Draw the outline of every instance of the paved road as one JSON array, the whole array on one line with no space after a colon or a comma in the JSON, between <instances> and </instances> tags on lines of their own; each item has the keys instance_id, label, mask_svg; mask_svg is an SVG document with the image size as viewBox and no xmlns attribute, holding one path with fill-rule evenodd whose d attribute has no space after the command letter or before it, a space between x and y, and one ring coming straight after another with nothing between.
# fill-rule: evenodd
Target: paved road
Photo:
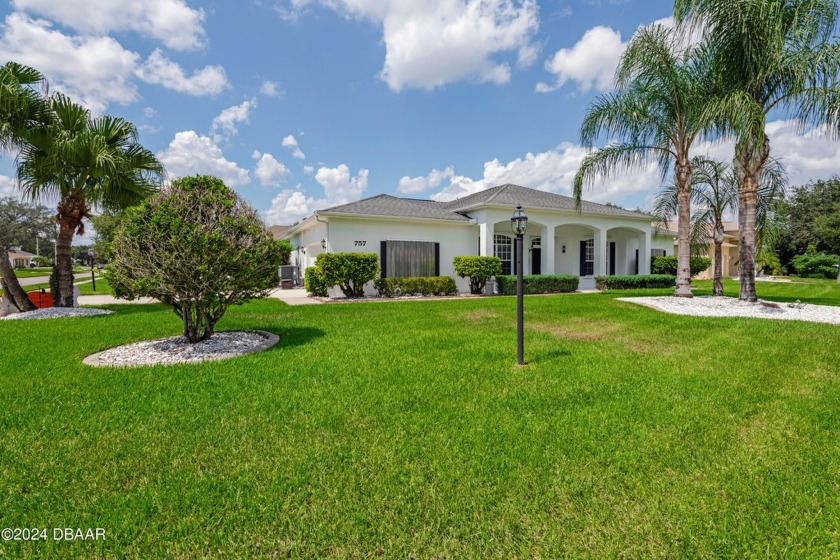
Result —
<instances>
[{"instance_id":1,"label":"paved road","mask_svg":"<svg viewBox=\"0 0 840 560\"><path fill-rule=\"evenodd\" d=\"M44 284L49 282L49 276L40 277L20 278L19 280L20 286L24 287L37 284Z\"/></svg>"}]
</instances>

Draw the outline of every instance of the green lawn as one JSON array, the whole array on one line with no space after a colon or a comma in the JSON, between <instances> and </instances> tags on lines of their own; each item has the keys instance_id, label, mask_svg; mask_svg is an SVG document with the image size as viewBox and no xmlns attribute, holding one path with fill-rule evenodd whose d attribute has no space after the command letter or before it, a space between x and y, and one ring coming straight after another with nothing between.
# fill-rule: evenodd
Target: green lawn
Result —
<instances>
[{"instance_id":1,"label":"green lawn","mask_svg":"<svg viewBox=\"0 0 840 560\"><path fill-rule=\"evenodd\" d=\"M111 291L110 286L107 280L98 276L96 277L96 290L94 291L92 282L87 282L79 286L80 290L80 295L111 295ZM76 276L76 280L81 280L82 276ZM84 280L90 280L89 276Z\"/></svg>"},{"instance_id":2,"label":"green lawn","mask_svg":"<svg viewBox=\"0 0 840 560\"><path fill-rule=\"evenodd\" d=\"M40 268L26 268L28 269L19 268L14 270L15 274L18 278L27 278L43 276L49 276L52 271L52 267L44 267Z\"/></svg>"},{"instance_id":3,"label":"green lawn","mask_svg":"<svg viewBox=\"0 0 840 560\"><path fill-rule=\"evenodd\" d=\"M114 306L116 315L49 322L0 322L4 347L0 389L0 527L103 527L108 540L97 543L0 543L0 557L79 558L330 558L623 557L840 558L840 326L782 321L679 317L614 300L614 294L526 297L526 368L515 368L514 297L290 307L272 300L230 310L220 329L266 329L281 335L281 346L261 354L204 365L117 370L82 367L83 356L119 344L178 333L179 318L162 306ZM815 285L814 299L829 297Z\"/></svg>"},{"instance_id":4,"label":"green lawn","mask_svg":"<svg viewBox=\"0 0 840 560\"><path fill-rule=\"evenodd\" d=\"M790 302L799 299L804 303L808 303L824 305L840 305L840 284L833 280L808 279L790 278L791 282L772 282L760 281L756 283L756 288L759 298L782 302ZM695 288L694 293L698 295L712 295L713 284L711 280L698 281L696 280L691 283ZM724 279L724 292L726 296L737 297L739 293L739 283L732 280Z\"/></svg>"}]
</instances>

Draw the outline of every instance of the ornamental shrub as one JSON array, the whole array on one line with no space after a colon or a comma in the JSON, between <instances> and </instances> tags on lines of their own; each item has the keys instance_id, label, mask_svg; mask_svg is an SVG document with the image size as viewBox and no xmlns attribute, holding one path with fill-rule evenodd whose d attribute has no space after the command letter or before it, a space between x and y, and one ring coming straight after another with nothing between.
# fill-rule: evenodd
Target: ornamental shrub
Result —
<instances>
[{"instance_id":1,"label":"ornamental shrub","mask_svg":"<svg viewBox=\"0 0 840 560\"><path fill-rule=\"evenodd\" d=\"M678 268L678 256L658 256L652 258L651 265L651 271L653 275L669 275L676 276ZM707 257L690 257L690 273L692 277L710 268L712 263L711 259Z\"/></svg>"},{"instance_id":2,"label":"ornamental shrub","mask_svg":"<svg viewBox=\"0 0 840 560\"><path fill-rule=\"evenodd\" d=\"M366 283L375 279L379 273L379 256L373 253L321 253L316 258L316 266L321 270L323 279L328 287L339 286L346 297L351 298L359 298L364 296L364 287Z\"/></svg>"},{"instance_id":3,"label":"ornamental shrub","mask_svg":"<svg viewBox=\"0 0 840 560\"><path fill-rule=\"evenodd\" d=\"M481 294L488 280L498 275L502 272L502 261L498 257L478 256L458 256L453 259L454 270L461 278L469 277L470 285L471 294Z\"/></svg>"},{"instance_id":4,"label":"ornamental shrub","mask_svg":"<svg viewBox=\"0 0 840 560\"><path fill-rule=\"evenodd\" d=\"M153 297L170 306L183 321L183 332L190 344L209 339L216 325L230 305L239 305L251 299L265 296L278 282L277 271L281 257L278 246L255 210L219 179L211 176L194 176L177 180L144 203L129 210L117 231L112 245L113 257L107 276L115 296L127 299Z\"/></svg>"},{"instance_id":5,"label":"ornamental shrub","mask_svg":"<svg viewBox=\"0 0 840 560\"><path fill-rule=\"evenodd\" d=\"M623 290L653 288L674 288L676 285L676 277L672 275L654 274L650 275L618 276L599 276L595 277L596 287L599 290Z\"/></svg>"},{"instance_id":6,"label":"ornamental shrub","mask_svg":"<svg viewBox=\"0 0 840 560\"><path fill-rule=\"evenodd\" d=\"M291 254L293 251L293 247L290 241L286 239L281 239L276 241L280 251L281 255L281 265L290 265L290 260Z\"/></svg>"},{"instance_id":7,"label":"ornamental shrub","mask_svg":"<svg viewBox=\"0 0 840 560\"><path fill-rule=\"evenodd\" d=\"M310 294L317 297L328 297L328 286L323 278L322 272L317 266L312 266L305 269L304 278L304 282L305 290Z\"/></svg>"},{"instance_id":8,"label":"ornamental shrub","mask_svg":"<svg viewBox=\"0 0 840 560\"><path fill-rule=\"evenodd\" d=\"M523 277L523 293L530 294L566 293L577 291L579 284L579 277L574 275L528 275ZM516 295L516 289L517 277L512 275L505 275L503 276L496 276L496 282L499 295Z\"/></svg>"},{"instance_id":9,"label":"ornamental shrub","mask_svg":"<svg viewBox=\"0 0 840 560\"><path fill-rule=\"evenodd\" d=\"M832 279L837 277L838 269L838 264L837 257L823 253L818 253L815 245L809 245L806 253L802 255L798 255L792 259L791 265L797 273L805 277L814 278L825 278Z\"/></svg>"},{"instance_id":10,"label":"ornamental shrub","mask_svg":"<svg viewBox=\"0 0 840 560\"><path fill-rule=\"evenodd\" d=\"M403 295L420 295L424 296L447 295L453 295L457 293L457 287L453 278L448 276L439 276L435 277L413 277L379 278L374 281L374 286L381 297L391 297Z\"/></svg>"}]
</instances>

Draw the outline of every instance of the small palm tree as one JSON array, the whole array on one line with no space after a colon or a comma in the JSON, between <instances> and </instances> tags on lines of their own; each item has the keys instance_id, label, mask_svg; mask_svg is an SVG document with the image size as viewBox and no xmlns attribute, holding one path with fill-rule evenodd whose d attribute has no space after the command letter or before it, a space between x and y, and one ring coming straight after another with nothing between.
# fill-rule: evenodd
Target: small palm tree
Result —
<instances>
[{"instance_id":1,"label":"small palm tree","mask_svg":"<svg viewBox=\"0 0 840 560\"><path fill-rule=\"evenodd\" d=\"M157 189L164 172L154 154L139 144L135 127L124 119L107 116L92 119L88 110L59 93L49 98L49 109L43 123L27 134L27 142L19 155L18 178L25 193L33 199L58 198L57 215L58 230L56 244L54 299L56 306L73 306L73 285L71 247L73 236L84 234L84 220L91 216L91 206L116 209L138 204Z\"/></svg>"},{"instance_id":2,"label":"small palm tree","mask_svg":"<svg viewBox=\"0 0 840 560\"><path fill-rule=\"evenodd\" d=\"M723 269L722 246L724 239L724 220L726 214L737 214L737 179L731 167L725 163L701 157L694 157L692 161L692 204L697 209L692 216L692 252L705 251L710 238L714 244L713 267L713 293L717 296L723 296ZM765 225L774 203L782 197L786 184L786 176L783 166L776 160L772 160L770 164L764 167L759 188L758 207L759 211L758 230L760 237L764 238ZM674 188L665 188L655 201L654 213L665 221L672 219L676 211L676 192Z\"/></svg>"},{"instance_id":3,"label":"small palm tree","mask_svg":"<svg viewBox=\"0 0 840 560\"><path fill-rule=\"evenodd\" d=\"M0 67L0 150L8 153L17 149L22 145L25 130L40 119L45 106L43 94L48 87L43 75L33 68L12 62L8 62ZM6 257L11 241L0 237L0 280L6 297L21 311L30 311L35 309L20 284Z\"/></svg>"},{"instance_id":4,"label":"small palm tree","mask_svg":"<svg viewBox=\"0 0 840 560\"><path fill-rule=\"evenodd\" d=\"M715 122L720 133L736 136L734 167L738 182L739 214L739 253L740 300L756 301L754 260L757 243L756 232L760 177L772 151L765 129L767 115L771 111L793 118L803 125L823 126L836 138L840 130L840 46L833 38L838 20L837 0L675 0L675 14L677 21L691 28L702 28L713 53L713 65L721 85L721 94L708 105L708 118Z\"/></svg>"},{"instance_id":5,"label":"small palm tree","mask_svg":"<svg viewBox=\"0 0 840 560\"><path fill-rule=\"evenodd\" d=\"M657 162L664 178L673 170L678 202L678 269L675 296L691 297L690 250L690 206L692 169L689 154L693 144L705 132L704 104L709 97L712 84L707 70L708 54L703 46L683 47L679 36L671 29L657 24L639 31L631 40L620 62L616 76L617 91L597 98L589 108L581 128L581 138L584 145L591 147L598 138L615 135L620 141L597 150L585 158L574 180L574 195L579 204L584 184L592 184L597 177L607 177L616 172L641 168L650 162Z\"/></svg>"}]
</instances>

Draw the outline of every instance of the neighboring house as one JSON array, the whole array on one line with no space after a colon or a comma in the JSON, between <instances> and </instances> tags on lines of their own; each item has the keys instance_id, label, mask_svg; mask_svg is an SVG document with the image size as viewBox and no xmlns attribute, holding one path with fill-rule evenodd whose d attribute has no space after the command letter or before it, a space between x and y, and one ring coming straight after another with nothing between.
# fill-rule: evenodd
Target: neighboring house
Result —
<instances>
[{"instance_id":1,"label":"neighboring house","mask_svg":"<svg viewBox=\"0 0 840 560\"><path fill-rule=\"evenodd\" d=\"M737 222L724 222L724 240L722 246L722 277L734 277L738 276L739 247L739 230ZM698 274L693 278L700 279L712 279L714 272L714 253L715 247L713 239L708 239L704 241L701 253L712 260L712 266L708 269ZM667 225L669 232L673 232L674 240L670 255L679 255L676 237L677 221L670 221Z\"/></svg>"},{"instance_id":2,"label":"neighboring house","mask_svg":"<svg viewBox=\"0 0 840 560\"><path fill-rule=\"evenodd\" d=\"M464 255L498 256L503 261L503 274L515 274L514 235L509 221L516 205L521 203L529 219L524 242L523 266L525 274L570 274L581 276L581 289L594 288L594 276L649 274L653 231L651 215L585 201L577 211L573 198L514 185L502 185L449 202L400 198L385 194L318 211L280 234L281 238L289 239L293 245L292 262L302 269L313 265L318 254L325 252L370 252L379 255L383 277L445 275L455 277L460 291L468 291L468 281L455 276L452 262L454 257Z\"/></svg>"},{"instance_id":3,"label":"neighboring house","mask_svg":"<svg viewBox=\"0 0 840 560\"><path fill-rule=\"evenodd\" d=\"M36 257L37 255L23 251L18 249L19 250L13 250L8 252L8 259L13 268L29 268L32 263L32 259Z\"/></svg>"}]
</instances>

